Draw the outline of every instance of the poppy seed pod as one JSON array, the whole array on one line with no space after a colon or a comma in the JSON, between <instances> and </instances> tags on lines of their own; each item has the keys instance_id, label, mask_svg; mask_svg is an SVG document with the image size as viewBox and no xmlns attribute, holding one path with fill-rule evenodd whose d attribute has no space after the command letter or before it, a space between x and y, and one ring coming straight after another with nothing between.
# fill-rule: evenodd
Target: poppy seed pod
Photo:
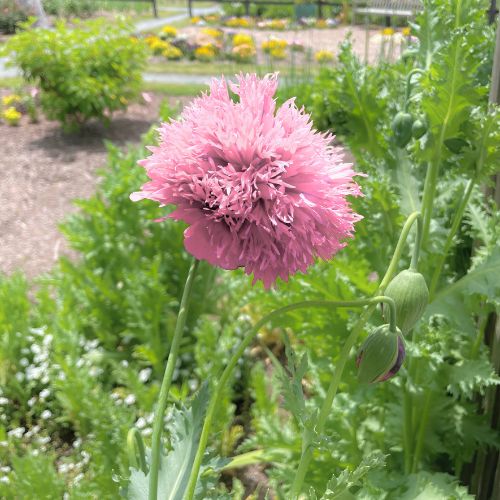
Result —
<instances>
[{"instance_id":1,"label":"poppy seed pod","mask_svg":"<svg viewBox=\"0 0 500 500\"><path fill-rule=\"evenodd\" d=\"M414 122L412 126L412 136L416 139L420 139L427 131L427 125L425 121L425 119L419 118L417 118Z\"/></svg>"},{"instance_id":2,"label":"poppy seed pod","mask_svg":"<svg viewBox=\"0 0 500 500\"><path fill-rule=\"evenodd\" d=\"M362 383L372 383L384 381L394 376L399 370L405 357L405 350L403 338L399 328L396 332L390 331L390 326L387 324L377 328L368 336L359 349L356 360L356 364L358 368L358 380Z\"/></svg>"},{"instance_id":3,"label":"poppy seed pod","mask_svg":"<svg viewBox=\"0 0 500 500\"><path fill-rule=\"evenodd\" d=\"M398 326L404 334L408 333L422 316L429 301L429 292L423 275L413 270L409 269L401 272L388 284L385 295L393 299L396 306L396 322Z\"/></svg>"},{"instance_id":4,"label":"poppy seed pod","mask_svg":"<svg viewBox=\"0 0 500 500\"><path fill-rule=\"evenodd\" d=\"M394 118L391 125L393 131L396 144L398 147L403 148L409 143L412 137L412 131L413 119L412 115L406 112L398 112Z\"/></svg>"}]
</instances>

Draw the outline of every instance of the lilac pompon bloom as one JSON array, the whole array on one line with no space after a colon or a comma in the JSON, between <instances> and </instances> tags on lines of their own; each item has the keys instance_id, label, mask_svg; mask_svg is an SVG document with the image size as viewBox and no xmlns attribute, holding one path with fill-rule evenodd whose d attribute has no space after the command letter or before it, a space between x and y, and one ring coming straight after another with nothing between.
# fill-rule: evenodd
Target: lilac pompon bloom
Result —
<instances>
[{"instance_id":1,"label":"lilac pompon bloom","mask_svg":"<svg viewBox=\"0 0 500 500\"><path fill-rule=\"evenodd\" d=\"M261 279L267 288L279 277L284 280L298 271L305 272L317 256L327 260L346 245L345 239L353 237L354 225L361 217L352 210L345 196L361 196L360 188L353 180L355 174L351 164L343 163L342 149L331 147L332 136L314 131L309 116L295 106L293 98L277 109L273 97L278 86L277 75L269 75L261 79L254 75L241 75L229 87L239 98L236 103L231 99L225 78L212 80L209 95L202 95L185 108L179 120L163 124L160 129L160 143L158 147L151 147L152 155L141 162L151 180L130 197L134 201L146 198L157 201L162 205L172 204L177 207L170 217L185 221L189 226L185 232L185 249L194 256L225 269L244 267L246 274L254 274L254 282Z\"/></svg>"}]
</instances>

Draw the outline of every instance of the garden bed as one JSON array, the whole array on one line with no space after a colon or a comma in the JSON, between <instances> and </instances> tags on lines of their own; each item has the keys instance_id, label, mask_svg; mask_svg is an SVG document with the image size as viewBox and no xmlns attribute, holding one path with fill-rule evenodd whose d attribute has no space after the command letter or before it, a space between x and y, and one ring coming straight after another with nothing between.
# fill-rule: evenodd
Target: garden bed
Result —
<instances>
[{"instance_id":1,"label":"garden bed","mask_svg":"<svg viewBox=\"0 0 500 500\"><path fill-rule=\"evenodd\" d=\"M65 240L58 231L58 225L68 214L75 210L72 200L89 196L94 190L96 169L105 166L107 154L105 139L123 147L128 143L137 144L142 136L157 119L161 96L151 94L151 103L132 104L126 112L117 112L108 128L93 122L78 134L64 134L57 122L49 121L41 116L38 124L29 123L27 117L23 117L19 126L13 128L0 123L0 133L2 137L2 168L0 172L0 194L3 208L0 215L0 226L2 230L2 244L0 250L0 271L9 273L21 268L30 278L50 269L59 255L67 251Z\"/></svg>"}]
</instances>

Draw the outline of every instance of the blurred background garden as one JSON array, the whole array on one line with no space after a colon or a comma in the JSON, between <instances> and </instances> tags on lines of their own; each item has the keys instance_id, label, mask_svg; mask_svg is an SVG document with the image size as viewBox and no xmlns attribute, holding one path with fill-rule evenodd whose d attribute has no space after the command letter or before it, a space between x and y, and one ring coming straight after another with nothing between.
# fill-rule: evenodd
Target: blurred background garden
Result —
<instances>
[{"instance_id":1,"label":"blurred background garden","mask_svg":"<svg viewBox=\"0 0 500 500\"><path fill-rule=\"evenodd\" d=\"M132 203L129 197L147 178L137 163L156 142L159 122L177 117L185 105L205 90L212 77L279 72L278 103L291 99L310 113L316 129L333 133L362 178L363 197L352 201L356 211L365 218L356 225L356 238L330 263L318 262L313 268L268 291L240 271L228 272L201 264L170 401L180 409L198 389L224 367L246 327L272 308L298 300L346 300L375 293L407 216L422 205L419 195L431 163L440 166L432 220L428 224L420 265L431 292L431 303L406 347L411 362L386 384L359 385L353 354L306 480L310 499L500 499L499 433L500 301L500 118L497 110L500 68L497 2L486 0L328 1L280 0L236 3L189 0L0 0L0 499L113 499L127 494L131 462L126 446L128 430L135 425L147 444L151 441L153 414L190 260L183 246L184 224L170 220L154 222L166 212L151 202ZM286 403L284 375L274 361L286 362L286 338L299 354L308 353L308 370L299 384L310 407L322 399L355 313L317 310L293 313L278 325L265 327L242 359L219 405L197 498L289 498L289 482L301 455L301 426ZM404 108L413 117L404 146L395 135L393 119ZM179 412L169 410L165 424L167 442L178 443ZM417 68L412 88L404 83ZM410 262L410 251L402 258L401 269Z\"/></svg>"}]
</instances>

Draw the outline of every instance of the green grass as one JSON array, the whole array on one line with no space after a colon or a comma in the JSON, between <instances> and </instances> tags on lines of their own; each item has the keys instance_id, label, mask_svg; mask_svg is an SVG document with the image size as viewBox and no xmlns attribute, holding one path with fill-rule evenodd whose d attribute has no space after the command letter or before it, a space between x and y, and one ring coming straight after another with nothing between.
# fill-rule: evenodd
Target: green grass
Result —
<instances>
[{"instance_id":1,"label":"green grass","mask_svg":"<svg viewBox=\"0 0 500 500\"><path fill-rule=\"evenodd\" d=\"M210 75L233 74L241 72L254 72L261 75L271 72L279 71L281 76L290 76L293 69L296 75L306 75L308 72L314 74L317 68L313 67L309 68L302 66L298 66L292 68L289 62L282 62L271 65L270 64L242 63L237 63L230 61L216 61L207 63L183 60L185 61L179 61L151 62L145 71L152 73L164 73L194 75Z\"/></svg>"},{"instance_id":2,"label":"green grass","mask_svg":"<svg viewBox=\"0 0 500 500\"><path fill-rule=\"evenodd\" d=\"M23 83L23 79L20 77L10 77L6 78L0 78L0 88L4 89L7 88L15 88L21 86Z\"/></svg>"},{"instance_id":3,"label":"green grass","mask_svg":"<svg viewBox=\"0 0 500 500\"><path fill-rule=\"evenodd\" d=\"M208 89L207 85L199 84L179 84L155 82L144 82L143 86L143 90L160 93L170 96L180 97L184 96L193 97L199 94L203 91Z\"/></svg>"}]
</instances>

